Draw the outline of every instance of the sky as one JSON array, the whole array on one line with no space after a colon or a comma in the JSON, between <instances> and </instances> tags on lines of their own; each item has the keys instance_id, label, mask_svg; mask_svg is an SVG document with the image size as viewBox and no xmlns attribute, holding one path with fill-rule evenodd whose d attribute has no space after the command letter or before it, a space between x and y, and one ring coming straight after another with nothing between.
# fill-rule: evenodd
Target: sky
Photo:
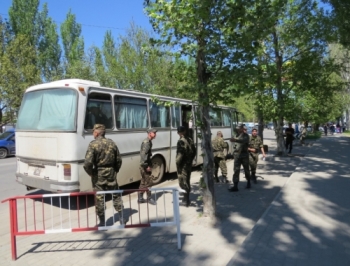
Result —
<instances>
[{"instance_id":1,"label":"sky","mask_svg":"<svg viewBox=\"0 0 350 266\"><path fill-rule=\"evenodd\" d=\"M126 29L129 28L132 21L137 25L148 31L153 32L147 16L145 14L143 10L143 0L40 0L40 5L47 2L50 17L57 23L58 34L61 23L64 22L67 14L70 9L72 14L76 15L76 21L82 25L82 32L81 36L84 37L85 49L93 45L101 48L106 31L110 29L115 39L120 35L126 35ZM0 15L5 19L9 19L8 10L12 4L12 0L0 0ZM38 9L41 10L41 5Z\"/></svg>"}]
</instances>

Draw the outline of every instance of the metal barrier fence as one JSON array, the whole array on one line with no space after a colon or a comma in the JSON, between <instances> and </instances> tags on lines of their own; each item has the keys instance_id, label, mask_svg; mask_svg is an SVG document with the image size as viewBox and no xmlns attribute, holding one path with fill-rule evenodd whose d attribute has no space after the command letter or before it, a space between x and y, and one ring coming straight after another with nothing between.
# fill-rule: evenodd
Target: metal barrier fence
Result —
<instances>
[{"instance_id":1,"label":"metal barrier fence","mask_svg":"<svg viewBox=\"0 0 350 266\"><path fill-rule=\"evenodd\" d=\"M10 218L10 229L12 260L17 260L16 236L21 236L41 234L58 233L109 230L115 230L129 228L176 226L178 249L181 249L180 215L179 210L179 188L151 188L152 197L158 203L154 206L147 203L139 204L137 200L132 200L131 196L133 192L144 192L148 191L147 189L88 192L65 193L59 194L48 194L21 196L13 197L3 200L2 203L9 202ZM104 194L105 207L106 226L97 226L97 217L95 211L94 202L96 194ZM122 199L123 209L121 217L118 220L115 216L116 212L113 207L113 202L108 200L112 194L120 194ZM114 224L117 221L126 217L129 221L125 224Z\"/></svg>"}]
</instances>

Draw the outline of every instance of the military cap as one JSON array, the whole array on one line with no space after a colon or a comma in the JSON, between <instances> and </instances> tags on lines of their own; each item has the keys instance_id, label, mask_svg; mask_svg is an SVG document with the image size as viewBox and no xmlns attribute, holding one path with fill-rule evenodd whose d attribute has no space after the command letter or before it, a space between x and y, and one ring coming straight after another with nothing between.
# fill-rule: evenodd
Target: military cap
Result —
<instances>
[{"instance_id":1,"label":"military cap","mask_svg":"<svg viewBox=\"0 0 350 266\"><path fill-rule=\"evenodd\" d=\"M93 128L93 130L105 130L105 126L102 124L95 124Z\"/></svg>"},{"instance_id":2,"label":"military cap","mask_svg":"<svg viewBox=\"0 0 350 266\"><path fill-rule=\"evenodd\" d=\"M183 126L179 126L177 129L177 132L185 132L186 130L187 129Z\"/></svg>"},{"instance_id":3,"label":"military cap","mask_svg":"<svg viewBox=\"0 0 350 266\"><path fill-rule=\"evenodd\" d=\"M147 133L152 133L150 132L156 133L157 131L157 130L153 128L149 128L147 131Z\"/></svg>"}]
</instances>

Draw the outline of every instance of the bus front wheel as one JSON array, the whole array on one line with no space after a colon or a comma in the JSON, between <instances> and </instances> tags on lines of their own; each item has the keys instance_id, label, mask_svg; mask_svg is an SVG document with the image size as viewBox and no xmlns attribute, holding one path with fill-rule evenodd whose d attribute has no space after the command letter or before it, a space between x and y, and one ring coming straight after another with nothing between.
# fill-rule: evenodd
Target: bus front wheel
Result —
<instances>
[{"instance_id":1,"label":"bus front wheel","mask_svg":"<svg viewBox=\"0 0 350 266\"><path fill-rule=\"evenodd\" d=\"M164 175L164 169L165 167L163 159L159 156L154 156L156 157L152 158L152 172L153 180L152 178L153 184L158 184L162 179Z\"/></svg>"},{"instance_id":2,"label":"bus front wheel","mask_svg":"<svg viewBox=\"0 0 350 266\"><path fill-rule=\"evenodd\" d=\"M0 148L0 159L2 159L6 158L8 153L6 149L4 148Z\"/></svg>"}]
</instances>

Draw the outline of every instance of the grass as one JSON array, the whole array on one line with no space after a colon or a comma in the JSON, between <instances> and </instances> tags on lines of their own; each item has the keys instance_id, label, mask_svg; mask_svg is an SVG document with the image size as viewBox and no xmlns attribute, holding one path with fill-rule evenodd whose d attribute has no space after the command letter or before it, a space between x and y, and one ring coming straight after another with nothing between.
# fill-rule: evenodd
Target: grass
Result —
<instances>
[{"instance_id":1,"label":"grass","mask_svg":"<svg viewBox=\"0 0 350 266\"><path fill-rule=\"evenodd\" d=\"M319 131L315 131L317 132L308 133L306 137L306 139L313 139L311 140L319 139L322 135L323 133Z\"/></svg>"},{"instance_id":2,"label":"grass","mask_svg":"<svg viewBox=\"0 0 350 266\"><path fill-rule=\"evenodd\" d=\"M348 136L350 136L350 130L347 130L342 133Z\"/></svg>"}]
</instances>

